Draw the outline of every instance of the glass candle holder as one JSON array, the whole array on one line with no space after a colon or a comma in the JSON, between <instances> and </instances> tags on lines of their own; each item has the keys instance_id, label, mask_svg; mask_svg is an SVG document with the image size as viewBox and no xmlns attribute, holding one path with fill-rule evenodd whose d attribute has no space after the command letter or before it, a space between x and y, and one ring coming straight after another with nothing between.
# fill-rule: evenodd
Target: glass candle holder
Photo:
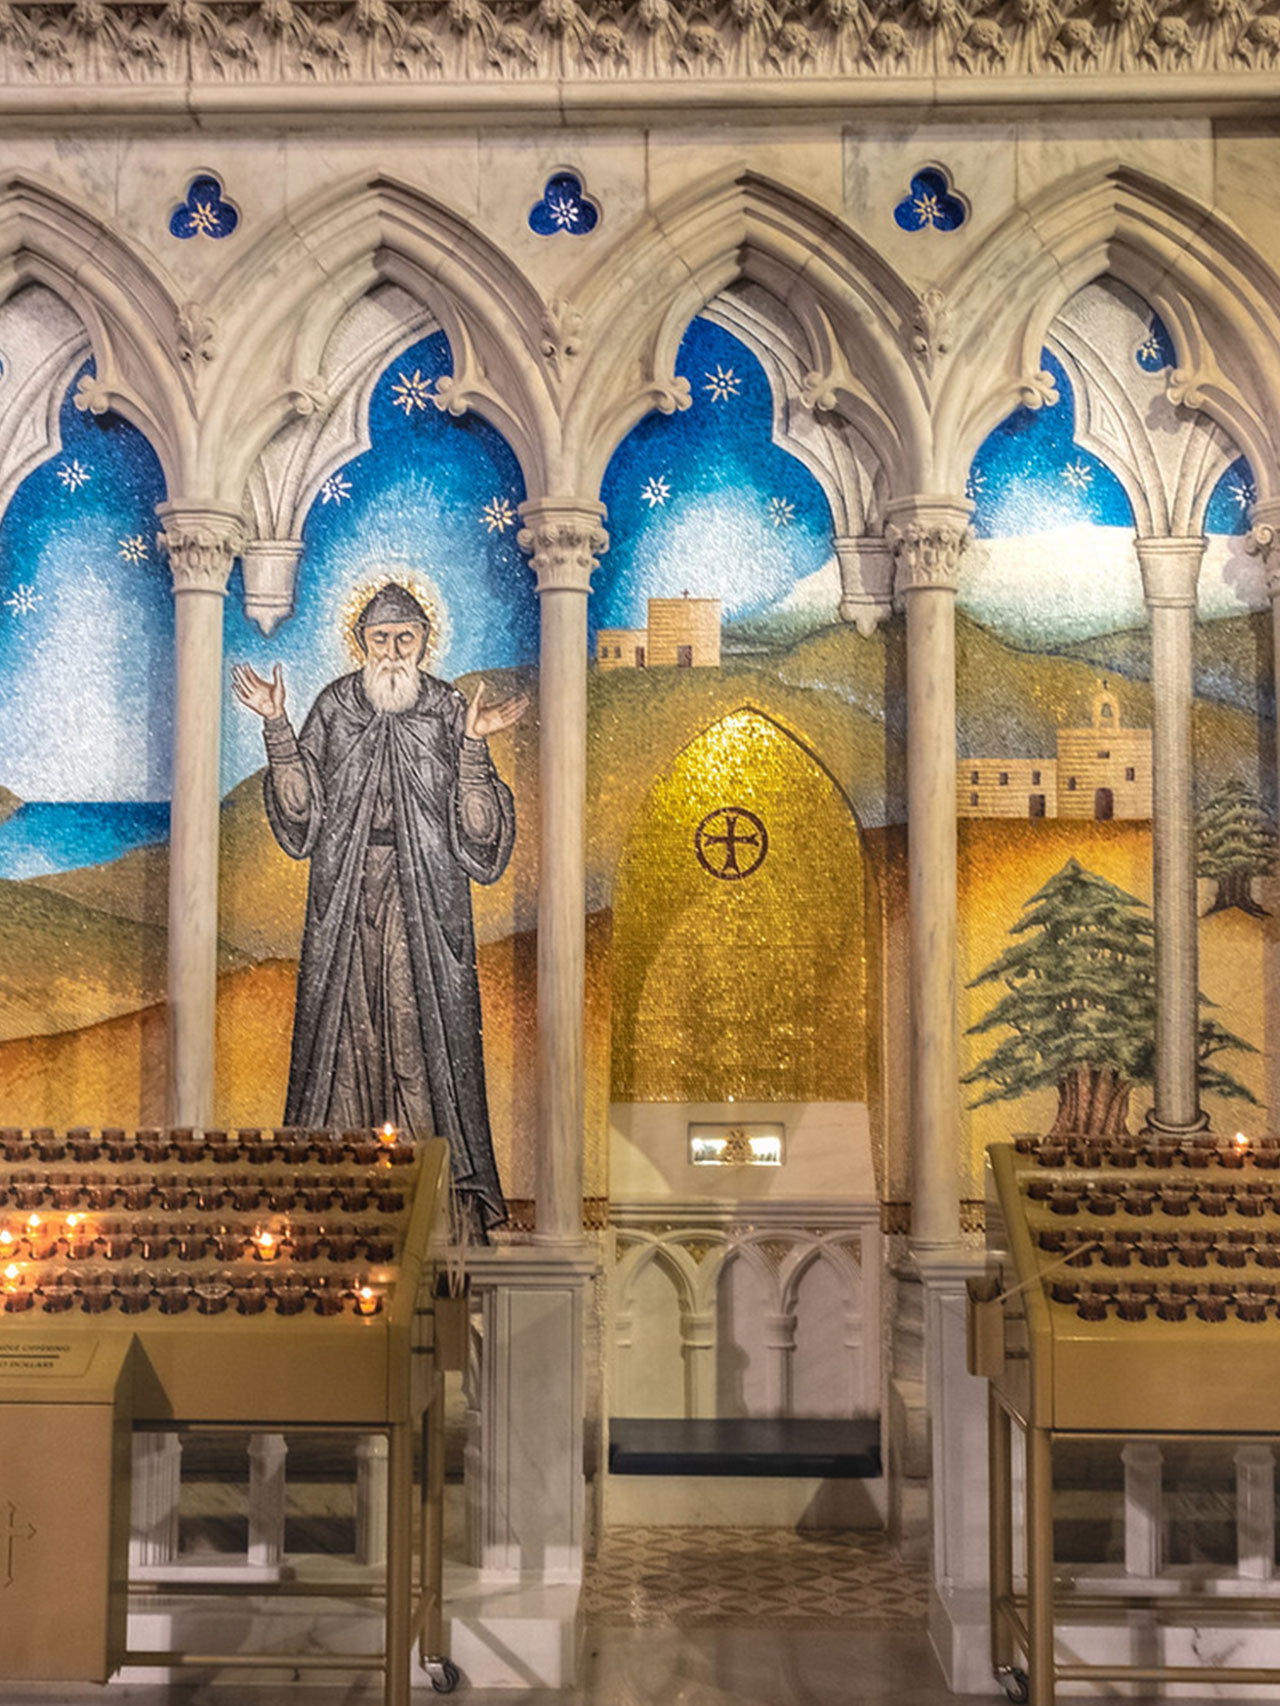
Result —
<instances>
[{"instance_id":1,"label":"glass candle holder","mask_svg":"<svg viewBox=\"0 0 1280 1706\"><path fill-rule=\"evenodd\" d=\"M224 1280L205 1280L194 1286L198 1312L205 1315L219 1314L226 1311L232 1292L232 1288L229 1282Z\"/></svg>"},{"instance_id":2,"label":"glass candle holder","mask_svg":"<svg viewBox=\"0 0 1280 1706\"><path fill-rule=\"evenodd\" d=\"M145 1312L150 1308L152 1297L151 1285L148 1277L143 1274L134 1273L121 1276L117 1286L117 1293L122 1311L128 1314L137 1314Z\"/></svg>"}]
</instances>

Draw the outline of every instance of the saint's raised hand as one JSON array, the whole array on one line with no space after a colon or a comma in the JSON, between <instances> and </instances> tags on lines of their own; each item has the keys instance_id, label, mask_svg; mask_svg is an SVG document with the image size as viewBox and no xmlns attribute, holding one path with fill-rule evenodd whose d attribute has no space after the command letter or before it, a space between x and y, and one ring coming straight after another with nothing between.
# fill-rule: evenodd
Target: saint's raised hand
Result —
<instances>
[{"instance_id":1,"label":"saint's raised hand","mask_svg":"<svg viewBox=\"0 0 1280 1706\"><path fill-rule=\"evenodd\" d=\"M486 702L487 685L482 679L477 685L474 696L467 705L465 733L468 738L481 739L512 725L523 715L529 704L528 696L520 693L492 702Z\"/></svg>"},{"instance_id":2,"label":"saint's raised hand","mask_svg":"<svg viewBox=\"0 0 1280 1706\"><path fill-rule=\"evenodd\" d=\"M265 719L278 719L285 714L285 688L280 665L277 661L270 681L265 680L246 664L236 664L232 670L232 684L237 700Z\"/></svg>"}]
</instances>

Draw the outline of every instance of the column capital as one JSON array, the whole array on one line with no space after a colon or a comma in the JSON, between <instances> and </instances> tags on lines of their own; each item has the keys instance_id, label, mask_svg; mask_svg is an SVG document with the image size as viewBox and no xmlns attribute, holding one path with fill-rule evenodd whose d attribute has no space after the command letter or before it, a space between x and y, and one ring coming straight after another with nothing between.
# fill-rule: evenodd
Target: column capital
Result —
<instances>
[{"instance_id":1,"label":"column capital","mask_svg":"<svg viewBox=\"0 0 1280 1706\"><path fill-rule=\"evenodd\" d=\"M1259 558L1266 573L1269 596L1274 603L1280 595L1280 499L1269 499L1254 503L1251 514L1251 527L1245 541L1247 552Z\"/></svg>"},{"instance_id":2,"label":"column capital","mask_svg":"<svg viewBox=\"0 0 1280 1706\"><path fill-rule=\"evenodd\" d=\"M1145 603L1150 607L1179 607L1195 609L1198 577L1207 541L1203 535L1161 537L1138 537L1135 542L1143 583Z\"/></svg>"},{"instance_id":3,"label":"column capital","mask_svg":"<svg viewBox=\"0 0 1280 1706\"><path fill-rule=\"evenodd\" d=\"M167 555L175 594L195 592L224 596L230 572L243 547L245 533L243 518L238 510L225 506L174 501L158 505L156 512L163 529L157 536L157 547Z\"/></svg>"},{"instance_id":4,"label":"column capital","mask_svg":"<svg viewBox=\"0 0 1280 1706\"><path fill-rule=\"evenodd\" d=\"M891 501L886 507L886 536L892 550L896 568L895 590L902 595L924 590L955 591L961 557L973 540L969 520L974 505L964 498L918 494Z\"/></svg>"},{"instance_id":5,"label":"column capital","mask_svg":"<svg viewBox=\"0 0 1280 1706\"><path fill-rule=\"evenodd\" d=\"M269 635L280 621L292 615L297 567L303 547L302 539L246 539L240 551L246 614L254 620L263 633Z\"/></svg>"},{"instance_id":6,"label":"column capital","mask_svg":"<svg viewBox=\"0 0 1280 1706\"><path fill-rule=\"evenodd\" d=\"M882 535L837 535L834 542L841 579L842 594L838 609L841 621L855 625L864 638L870 637L879 625L892 614L893 548L890 540Z\"/></svg>"},{"instance_id":7,"label":"column capital","mask_svg":"<svg viewBox=\"0 0 1280 1706\"><path fill-rule=\"evenodd\" d=\"M599 501L569 498L545 498L526 501L518 508L523 525L517 536L518 547L530 556L539 594L548 591L590 592L592 575L598 558L608 549L609 537L603 525L606 509Z\"/></svg>"}]
</instances>

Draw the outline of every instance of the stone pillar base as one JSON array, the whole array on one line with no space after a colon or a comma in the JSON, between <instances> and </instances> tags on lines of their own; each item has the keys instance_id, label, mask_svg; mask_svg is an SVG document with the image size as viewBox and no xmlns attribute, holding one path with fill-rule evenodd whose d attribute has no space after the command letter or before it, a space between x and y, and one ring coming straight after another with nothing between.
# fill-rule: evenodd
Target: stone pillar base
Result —
<instances>
[{"instance_id":1,"label":"stone pillar base","mask_svg":"<svg viewBox=\"0 0 1280 1706\"><path fill-rule=\"evenodd\" d=\"M985 1252L956 1248L949 1254L916 1254L924 1293L925 1388L929 1423L932 1482L932 1547L929 1634L950 1688L956 1693L997 1692L990 1661L987 1435L987 1382L967 1372L965 1281L985 1267Z\"/></svg>"}]
</instances>

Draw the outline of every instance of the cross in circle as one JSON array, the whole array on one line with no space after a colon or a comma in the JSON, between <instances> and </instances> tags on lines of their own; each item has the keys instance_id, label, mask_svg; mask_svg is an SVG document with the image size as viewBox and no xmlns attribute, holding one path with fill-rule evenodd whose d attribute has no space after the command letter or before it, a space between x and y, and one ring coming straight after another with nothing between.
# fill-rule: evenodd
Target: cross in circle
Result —
<instances>
[{"instance_id":1,"label":"cross in circle","mask_svg":"<svg viewBox=\"0 0 1280 1706\"><path fill-rule=\"evenodd\" d=\"M723 880L737 880L751 875L761 864L768 850L768 834L761 819L746 809L726 806L707 815L699 825L695 835L695 849L699 861L710 874ZM723 848L723 856L719 863L713 863L708 850L713 846ZM723 822L723 831L713 833L713 824ZM740 861L740 850L744 850L746 856Z\"/></svg>"},{"instance_id":2,"label":"cross in circle","mask_svg":"<svg viewBox=\"0 0 1280 1706\"><path fill-rule=\"evenodd\" d=\"M753 833L739 834L737 826L741 820L740 815L728 810L725 814L726 832L722 835L703 834L703 845L724 845L726 849L725 859L722 869L726 872L739 872L737 853L739 845L753 847L759 846L759 835Z\"/></svg>"},{"instance_id":3,"label":"cross in circle","mask_svg":"<svg viewBox=\"0 0 1280 1706\"><path fill-rule=\"evenodd\" d=\"M20 1519L16 1505L11 1501L6 1501L8 1513L8 1529L0 1534L0 1538L7 1539L6 1566L6 1574L1 1585L6 1588L12 1585L14 1579L15 1549L20 1542L34 1539L37 1532L35 1525Z\"/></svg>"}]
</instances>

